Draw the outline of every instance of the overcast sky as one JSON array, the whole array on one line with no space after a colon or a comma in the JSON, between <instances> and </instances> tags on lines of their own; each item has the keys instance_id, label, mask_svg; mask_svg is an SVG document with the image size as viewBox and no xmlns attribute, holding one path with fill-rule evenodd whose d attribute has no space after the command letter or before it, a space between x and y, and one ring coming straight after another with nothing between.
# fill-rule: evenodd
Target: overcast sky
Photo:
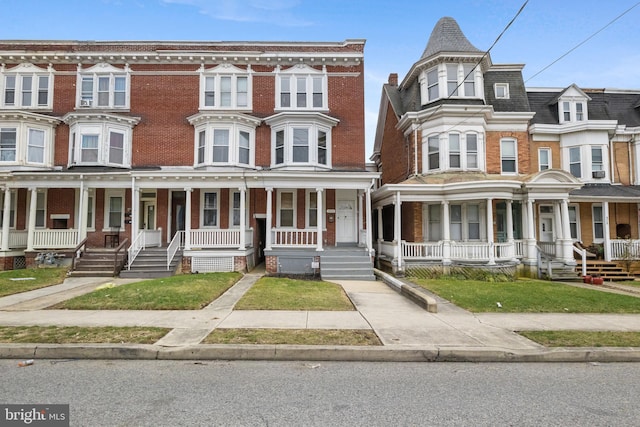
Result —
<instances>
[{"instance_id":1,"label":"overcast sky","mask_svg":"<svg viewBox=\"0 0 640 427\"><path fill-rule=\"evenodd\" d=\"M401 79L422 54L434 25L443 16L454 17L471 43L481 50L487 50L521 7L525 0L179 0L2 0L3 18L0 27L0 39L115 40L310 41L342 41L346 39L366 39L365 56L365 81L367 141L367 157L371 154L382 85L391 73L398 73ZM526 65L523 71L527 87L565 87L573 83L584 88L611 88L640 89L640 2L632 0L530 0L520 15L491 51L492 63L517 63ZM538 72L594 34L631 7L629 12L545 71L532 78Z\"/></svg>"}]
</instances>

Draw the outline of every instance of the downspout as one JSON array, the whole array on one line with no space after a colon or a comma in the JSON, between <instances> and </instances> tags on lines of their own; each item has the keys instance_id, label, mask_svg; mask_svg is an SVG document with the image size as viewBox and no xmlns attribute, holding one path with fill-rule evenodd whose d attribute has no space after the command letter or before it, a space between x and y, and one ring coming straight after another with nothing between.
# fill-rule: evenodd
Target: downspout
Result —
<instances>
[{"instance_id":1,"label":"downspout","mask_svg":"<svg viewBox=\"0 0 640 427\"><path fill-rule=\"evenodd\" d=\"M417 125L415 125L414 130L414 174L415 176L419 175L418 170L418 150L417 129L418 131Z\"/></svg>"},{"instance_id":2,"label":"downspout","mask_svg":"<svg viewBox=\"0 0 640 427\"><path fill-rule=\"evenodd\" d=\"M634 138L630 138L627 142L628 156L629 176L629 183L630 185L634 185L634 176L633 163L631 146Z\"/></svg>"},{"instance_id":3,"label":"downspout","mask_svg":"<svg viewBox=\"0 0 640 427\"><path fill-rule=\"evenodd\" d=\"M609 140L610 160L610 166L611 183L612 185L615 181L615 170L614 159L613 140L615 135L614 133Z\"/></svg>"}]
</instances>

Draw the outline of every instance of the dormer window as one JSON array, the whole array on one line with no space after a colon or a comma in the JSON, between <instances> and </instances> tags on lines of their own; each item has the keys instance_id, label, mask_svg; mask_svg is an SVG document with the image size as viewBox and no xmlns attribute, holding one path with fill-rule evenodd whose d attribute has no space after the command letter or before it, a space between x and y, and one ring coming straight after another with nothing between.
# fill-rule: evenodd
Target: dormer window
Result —
<instances>
[{"instance_id":1,"label":"dormer window","mask_svg":"<svg viewBox=\"0 0 640 427\"><path fill-rule=\"evenodd\" d=\"M494 86L494 90L495 98L498 99L509 99L509 84L507 83L496 83Z\"/></svg>"},{"instance_id":2,"label":"dormer window","mask_svg":"<svg viewBox=\"0 0 640 427\"><path fill-rule=\"evenodd\" d=\"M479 89L482 87L481 82L482 77L476 65L471 63L448 63L439 65L422 72L420 79L421 91L421 97L423 105L441 98L478 98L483 96Z\"/></svg>"},{"instance_id":3,"label":"dormer window","mask_svg":"<svg viewBox=\"0 0 640 427\"><path fill-rule=\"evenodd\" d=\"M229 64L223 64L207 70L201 69L200 88L200 109L221 109L225 110L236 109L250 110L252 105L252 82L250 70L241 69Z\"/></svg>"},{"instance_id":4,"label":"dormer window","mask_svg":"<svg viewBox=\"0 0 640 427\"><path fill-rule=\"evenodd\" d=\"M575 85L571 85L566 89L556 98L558 109L559 124L575 122L582 122L588 120L587 102L592 99Z\"/></svg>"}]
</instances>

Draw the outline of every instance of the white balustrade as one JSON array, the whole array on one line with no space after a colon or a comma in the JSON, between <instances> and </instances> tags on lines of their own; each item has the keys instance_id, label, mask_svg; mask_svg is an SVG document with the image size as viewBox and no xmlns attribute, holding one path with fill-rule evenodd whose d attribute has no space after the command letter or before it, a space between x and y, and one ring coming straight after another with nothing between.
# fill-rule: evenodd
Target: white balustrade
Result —
<instances>
[{"instance_id":1,"label":"white balustrade","mask_svg":"<svg viewBox=\"0 0 640 427\"><path fill-rule=\"evenodd\" d=\"M490 248L488 243L484 242L470 243L472 242L451 242L451 258L456 260L469 261L481 261L488 260Z\"/></svg>"},{"instance_id":2,"label":"white balustrade","mask_svg":"<svg viewBox=\"0 0 640 427\"><path fill-rule=\"evenodd\" d=\"M538 241L537 244L538 246L546 255L554 257L556 256L556 243L554 242L546 242Z\"/></svg>"},{"instance_id":3,"label":"white balustrade","mask_svg":"<svg viewBox=\"0 0 640 427\"><path fill-rule=\"evenodd\" d=\"M640 259L640 240L620 239L611 239L610 242L610 248L611 258L614 260L634 260Z\"/></svg>"},{"instance_id":4,"label":"white balustrade","mask_svg":"<svg viewBox=\"0 0 640 427\"><path fill-rule=\"evenodd\" d=\"M27 243L28 233L26 230L11 230L9 233L9 249L22 249L27 247ZM2 240L2 231L0 231L0 240Z\"/></svg>"},{"instance_id":5,"label":"white balustrade","mask_svg":"<svg viewBox=\"0 0 640 427\"><path fill-rule=\"evenodd\" d=\"M514 243L515 257L520 259L524 257L525 244L525 240L514 240Z\"/></svg>"},{"instance_id":6,"label":"white balustrade","mask_svg":"<svg viewBox=\"0 0 640 427\"><path fill-rule=\"evenodd\" d=\"M239 229L198 229L190 231L190 243L192 248L229 248L238 247L240 244L240 233Z\"/></svg>"},{"instance_id":7,"label":"white balustrade","mask_svg":"<svg viewBox=\"0 0 640 427\"><path fill-rule=\"evenodd\" d=\"M395 245L391 242L387 241L383 241L379 243L380 245L380 255L383 256L388 259L393 259L395 255Z\"/></svg>"},{"instance_id":8,"label":"white balustrade","mask_svg":"<svg viewBox=\"0 0 640 427\"><path fill-rule=\"evenodd\" d=\"M33 245L34 249L58 249L73 248L77 245L78 233L77 229L36 229L34 232L34 241Z\"/></svg>"},{"instance_id":9,"label":"white balustrade","mask_svg":"<svg viewBox=\"0 0 640 427\"><path fill-rule=\"evenodd\" d=\"M443 242L408 242L402 241L403 257L405 259L414 259L437 260L442 259L443 255Z\"/></svg>"},{"instance_id":10,"label":"white balustrade","mask_svg":"<svg viewBox=\"0 0 640 427\"><path fill-rule=\"evenodd\" d=\"M506 260L510 260L514 258L514 244L507 242L503 242L499 243L493 243L494 256L496 260L500 260L502 261Z\"/></svg>"}]
</instances>

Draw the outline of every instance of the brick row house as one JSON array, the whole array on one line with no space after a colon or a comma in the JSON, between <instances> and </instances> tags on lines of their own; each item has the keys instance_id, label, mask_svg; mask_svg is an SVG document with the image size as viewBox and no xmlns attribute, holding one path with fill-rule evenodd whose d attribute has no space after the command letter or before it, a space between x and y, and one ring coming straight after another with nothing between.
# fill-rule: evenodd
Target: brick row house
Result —
<instances>
[{"instance_id":1,"label":"brick row house","mask_svg":"<svg viewBox=\"0 0 640 427\"><path fill-rule=\"evenodd\" d=\"M129 42L0 41L0 115L1 255L5 270L23 263L33 265L36 254L54 251L74 258L74 251L95 248L128 250L128 264L151 246L166 249L167 264L182 253L184 269L195 271L246 270L265 260L268 273L317 273L322 254L343 245L370 258L372 248L370 192L379 175L365 166L363 39L329 43Z\"/></svg>"},{"instance_id":2,"label":"brick row house","mask_svg":"<svg viewBox=\"0 0 640 427\"><path fill-rule=\"evenodd\" d=\"M380 186L372 195L378 262L400 274L413 265L434 265L517 266L524 274L535 275L545 264L547 271L574 271L576 264L598 254L608 261L639 257L640 160L640 91L582 89L573 84L563 88L525 88L521 64L493 64L490 55L472 45L452 18L442 18L435 26L422 55L401 82L394 73L383 87L373 157L381 174Z\"/></svg>"}]
</instances>

